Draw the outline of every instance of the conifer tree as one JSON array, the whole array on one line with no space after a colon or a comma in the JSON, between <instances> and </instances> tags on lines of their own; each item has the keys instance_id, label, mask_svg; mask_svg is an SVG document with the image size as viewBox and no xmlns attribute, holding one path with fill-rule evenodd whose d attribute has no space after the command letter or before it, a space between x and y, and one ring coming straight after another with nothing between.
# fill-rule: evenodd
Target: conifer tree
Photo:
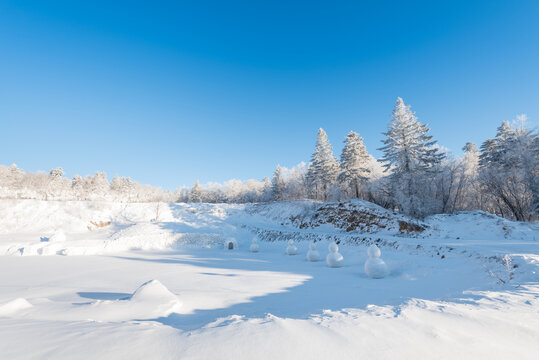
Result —
<instances>
[{"instance_id":1,"label":"conifer tree","mask_svg":"<svg viewBox=\"0 0 539 360\"><path fill-rule=\"evenodd\" d=\"M326 133L322 128L319 128L315 150L312 155L307 174L307 182L311 195L315 198L320 198L327 200L330 188L336 181L339 171L339 164L336 158L334 157L330 143Z\"/></svg>"},{"instance_id":2,"label":"conifer tree","mask_svg":"<svg viewBox=\"0 0 539 360\"><path fill-rule=\"evenodd\" d=\"M345 145L341 153L340 168L340 173L338 177L339 182L347 187L352 189L354 197L359 198L361 194L364 190L364 186L368 179L371 172L371 160L369 155L363 142L363 138L351 130L344 140Z\"/></svg>"},{"instance_id":3,"label":"conifer tree","mask_svg":"<svg viewBox=\"0 0 539 360\"><path fill-rule=\"evenodd\" d=\"M192 187L189 196L189 200L190 202L194 202L196 203L201 202L202 192L201 186L198 179Z\"/></svg>"},{"instance_id":4,"label":"conifer tree","mask_svg":"<svg viewBox=\"0 0 539 360\"><path fill-rule=\"evenodd\" d=\"M285 189L286 186L282 176L282 169L279 164L277 167L273 175L271 185L272 195L272 199L277 201L282 200L284 199L284 195Z\"/></svg>"},{"instance_id":5,"label":"conifer tree","mask_svg":"<svg viewBox=\"0 0 539 360\"><path fill-rule=\"evenodd\" d=\"M436 143L428 133L429 129L426 125L419 122L409 106L404 104L403 100L399 97L394 108L388 131L383 133L387 137L383 142L384 146L378 150L385 152L380 161L384 164L385 170L391 172L390 183L393 190L395 203L401 211L415 217L423 217L428 210L429 203L429 194L426 190L427 183L432 180L444 156L435 146Z\"/></svg>"}]
</instances>

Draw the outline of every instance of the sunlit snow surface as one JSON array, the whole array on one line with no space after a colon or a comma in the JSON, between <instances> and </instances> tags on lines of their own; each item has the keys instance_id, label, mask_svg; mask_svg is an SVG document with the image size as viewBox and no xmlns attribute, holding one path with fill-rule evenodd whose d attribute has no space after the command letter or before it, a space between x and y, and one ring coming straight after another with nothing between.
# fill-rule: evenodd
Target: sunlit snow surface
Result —
<instances>
[{"instance_id":1,"label":"sunlit snow surface","mask_svg":"<svg viewBox=\"0 0 539 360\"><path fill-rule=\"evenodd\" d=\"M457 358L472 359L535 359L539 351L539 247L537 226L510 222L479 213L471 213L427 219L427 237L403 237L388 230L368 235L366 241L354 244L350 234L327 226L311 229L297 229L285 221L289 216L310 210L310 202L267 205L263 210L250 205L162 204L155 222L157 204L68 203L27 201L1 201L0 210L0 270L0 359L255 359L359 359ZM319 236L319 254L325 259L329 241L340 238L339 251L345 259L343 268L329 268L324 261L308 262L305 255L314 236ZM368 243L377 241L391 273L384 279L370 279L364 272ZM259 240L259 253L248 251L254 234L265 230L280 231L293 237L299 256L286 256L287 241ZM507 253L511 256L512 280L500 259ZM238 249L224 250L223 241L232 237L238 241ZM89 223L112 221L110 225L88 231Z\"/></svg>"}]
</instances>

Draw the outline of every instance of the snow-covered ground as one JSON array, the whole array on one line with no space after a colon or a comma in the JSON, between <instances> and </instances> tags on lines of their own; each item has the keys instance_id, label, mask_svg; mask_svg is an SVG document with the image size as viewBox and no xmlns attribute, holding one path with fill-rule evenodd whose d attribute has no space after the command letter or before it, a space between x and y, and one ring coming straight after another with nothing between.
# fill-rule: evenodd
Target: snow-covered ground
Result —
<instances>
[{"instance_id":1,"label":"snow-covered ground","mask_svg":"<svg viewBox=\"0 0 539 360\"><path fill-rule=\"evenodd\" d=\"M539 352L539 226L516 223L479 212L435 216L417 223L365 202L322 204L310 201L252 205L172 204L137 204L3 200L0 204L0 289L0 359L301 359L406 359L410 358L441 359L536 359ZM363 270L369 244L378 244L391 273L384 279L370 279ZM344 257L344 267L330 269L325 262L329 242L339 240L339 251ZM308 244L316 239L321 262L307 262ZM237 250L225 250L222 243L232 236L240 244ZM295 240L299 255L286 255L287 240ZM256 234L261 251L249 253L249 245Z\"/></svg>"}]
</instances>

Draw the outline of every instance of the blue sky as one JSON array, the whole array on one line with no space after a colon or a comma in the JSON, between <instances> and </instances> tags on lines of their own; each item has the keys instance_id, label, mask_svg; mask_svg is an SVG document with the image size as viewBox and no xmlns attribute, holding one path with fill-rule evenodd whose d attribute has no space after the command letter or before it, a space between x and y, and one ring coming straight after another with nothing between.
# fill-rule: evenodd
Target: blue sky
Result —
<instances>
[{"instance_id":1,"label":"blue sky","mask_svg":"<svg viewBox=\"0 0 539 360\"><path fill-rule=\"evenodd\" d=\"M195 182L269 177L278 163L287 167L310 159L318 127L325 128L338 156L345 136L351 129L363 135L368 149L375 157L397 95L412 105L420 121L428 123L437 141L457 154L467 141L479 143L492 136L500 123L525 112L534 124L539 117L539 1L280 1L167 1L0 1L0 164L15 163L27 171L46 170L61 165L69 176L103 170L110 176L116 174L130 176L137 181L172 189Z\"/></svg>"}]
</instances>

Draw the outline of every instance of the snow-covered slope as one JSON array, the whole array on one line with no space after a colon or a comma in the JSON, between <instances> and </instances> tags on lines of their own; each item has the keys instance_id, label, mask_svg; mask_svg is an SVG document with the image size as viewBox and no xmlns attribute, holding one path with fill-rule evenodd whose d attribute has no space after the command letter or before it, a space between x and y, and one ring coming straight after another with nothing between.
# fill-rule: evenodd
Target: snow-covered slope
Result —
<instances>
[{"instance_id":1,"label":"snow-covered slope","mask_svg":"<svg viewBox=\"0 0 539 360\"><path fill-rule=\"evenodd\" d=\"M207 247L218 246L228 237L237 237L241 244L243 237L250 244L250 234L257 234L262 240L335 241L341 243L370 244L375 242L380 246L433 246L470 244L471 240L512 244L521 241L535 241L539 228L537 224L516 223L482 212L469 212L452 215L437 215L420 222L392 212L365 201L334 202L324 203L307 200L244 205L222 204L175 204L153 203L71 202L24 200L0 200L0 254L15 255L87 255L117 252L132 249L167 249L181 244Z\"/></svg>"},{"instance_id":2,"label":"snow-covered slope","mask_svg":"<svg viewBox=\"0 0 539 360\"><path fill-rule=\"evenodd\" d=\"M330 202L324 203L306 200L256 204L248 206L246 211L251 214L256 214L280 223L284 226L292 226L302 229L315 228L340 230L351 233L377 233L382 232L387 234L415 235L425 230L426 224L411 219L396 213L392 212L372 203L361 200L353 200L342 202Z\"/></svg>"},{"instance_id":3,"label":"snow-covered slope","mask_svg":"<svg viewBox=\"0 0 539 360\"><path fill-rule=\"evenodd\" d=\"M238 205L216 204L128 204L76 202L0 201L0 255L0 268L0 358L13 359L176 358L339 359L495 358L534 359L538 351L539 248L537 224L520 224L479 212L433 216L420 223L365 202L325 203L310 201ZM368 244L376 243L389 270L385 279L372 279L364 272ZM328 254L328 244L337 240L344 266L330 269L325 261L311 262L305 258L309 242L315 240L322 259ZM286 255L286 239L295 239L298 252L296 256ZM223 240L233 238L240 247L230 250L223 248ZM260 240L258 253L248 251L254 235Z\"/></svg>"}]
</instances>

